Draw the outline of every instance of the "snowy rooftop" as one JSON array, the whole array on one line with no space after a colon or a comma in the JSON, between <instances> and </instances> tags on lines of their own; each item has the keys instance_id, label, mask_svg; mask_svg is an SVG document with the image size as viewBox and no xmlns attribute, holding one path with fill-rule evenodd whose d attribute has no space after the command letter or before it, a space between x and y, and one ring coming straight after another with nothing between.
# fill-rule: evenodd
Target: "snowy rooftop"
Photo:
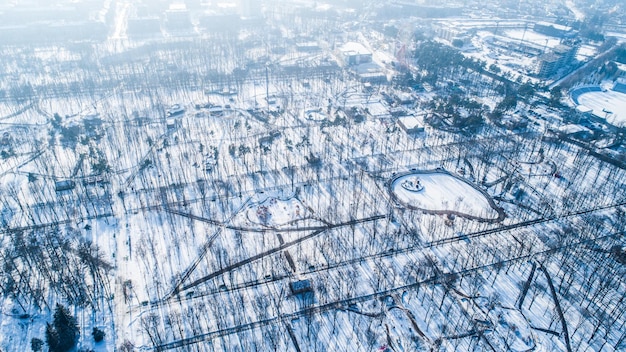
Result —
<instances>
[{"instance_id":1,"label":"snowy rooftop","mask_svg":"<svg viewBox=\"0 0 626 352\"><path fill-rule=\"evenodd\" d=\"M588 129L582 126L575 124L568 124L559 128L559 131L563 133L570 134L571 134L588 130Z\"/></svg>"},{"instance_id":2,"label":"snowy rooftop","mask_svg":"<svg viewBox=\"0 0 626 352\"><path fill-rule=\"evenodd\" d=\"M554 23L546 22L540 21L542 22L537 22L536 25L539 25L548 27L552 27L558 30L563 31L571 31L572 29L572 27L567 26Z\"/></svg>"},{"instance_id":3,"label":"snowy rooftop","mask_svg":"<svg viewBox=\"0 0 626 352\"><path fill-rule=\"evenodd\" d=\"M365 55L372 54L365 46L359 43L353 42L347 42L342 46L340 50L345 53L350 53L358 55Z\"/></svg>"},{"instance_id":4,"label":"snowy rooftop","mask_svg":"<svg viewBox=\"0 0 626 352\"><path fill-rule=\"evenodd\" d=\"M186 11L187 9L185 3L171 3L169 7L169 11Z\"/></svg>"},{"instance_id":5,"label":"snowy rooftop","mask_svg":"<svg viewBox=\"0 0 626 352\"><path fill-rule=\"evenodd\" d=\"M404 126L407 130L411 130L416 128L423 127L424 125L423 119L421 117L412 115L408 115L406 116L402 116L398 118L400 124Z\"/></svg>"}]
</instances>

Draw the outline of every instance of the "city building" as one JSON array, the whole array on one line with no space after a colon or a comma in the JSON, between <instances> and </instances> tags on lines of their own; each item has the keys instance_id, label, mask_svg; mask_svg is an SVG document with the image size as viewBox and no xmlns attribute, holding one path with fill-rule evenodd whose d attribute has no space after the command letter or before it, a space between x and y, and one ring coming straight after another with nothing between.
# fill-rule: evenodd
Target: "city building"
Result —
<instances>
[{"instance_id":1,"label":"city building","mask_svg":"<svg viewBox=\"0 0 626 352\"><path fill-rule=\"evenodd\" d=\"M537 59L537 68L536 73L538 77L546 78L554 75L560 70L573 64L578 48L577 46L569 46L561 44L552 49L552 51L540 55Z\"/></svg>"},{"instance_id":2,"label":"city building","mask_svg":"<svg viewBox=\"0 0 626 352\"><path fill-rule=\"evenodd\" d=\"M440 27L438 28L436 32L439 37L444 40L451 44L456 40L459 40L463 42L469 42L471 38L469 36L466 29L462 27L459 23L453 22L449 23L445 22L447 23L442 23Z\"/></svg>"},{"instance_id":3,"label":"city building","mask_svg":"<svg viewBox=\"0 0 626 352\"><path fill-rule=\"evenodd\" d=\"M574 34L573 28L566 26L552 23L544 22L538 22L534 24L533 30L538 33L559 38L562 38L570 36Z\"/></svg>"},{"instance_id":4,"label":"city building","mask_svg":"<svg viewBox=\"0 0 626 352\"><path fill-rule=\"evenodd\" d=\"M172 4L169 8L165 13L165 28L170 32L190 32L193 28L189 11L187 9L185 4Z\"/></svg>"},{"instance_id":5,"label":"city building","mask_svg":"<svg viewBox=\"0 0 626 352\"><path fill-rule=\"evenodd\" d=\"M398 118L398 123L401 128L408 134L417 134L421 133L425 131L424 122L422 117L411 115L405 115L407 116L402 116Z\"/></svg>"},{"instance_id":6,"label":"city building","mask_svg":"<svg viewBox=\"0 0 626 352\"><path fill-rule=\"evenodd\" d=\"M295 295L300 294L311 292L313 292L312 283L308 280L301 280L299 281L291 282L290 284L290 288L291 292Z\"/></svg>"},{"instance_id":7,"label":"city building","mask_svg":"<svg viewBox=\"0 0 626 352\"><path fill-rule=\"evenodd\" d=\"M296 46L297 51L302 52L316 52L321 51L321 49L317 41L309 41L307 42L299 42L295 44Z\"/></svg>"},{"instance_id":8,"label":"city building","mask_svg":"<svg viewBox=\"0 0 626 352\"><path fill-rule=\"evenodd\" d=\"M350 66L363 64L372 62L372 52L365 48L362 44L354 42L348 42L341 47L340 50L342 58L345 64Z\"/></svg>"},{"instance_id":9,"label":"city building","mask_svg":"<svg viewBox=\"0 0 626 352\"><path fill-rule=\"evenodd\" d=\"M61 180L63 181L59 181L55 182L55 191L57 192L61 192L71 190L73 190L76 186L75 182L71 180Z\"/></svg>"}]
</instances>

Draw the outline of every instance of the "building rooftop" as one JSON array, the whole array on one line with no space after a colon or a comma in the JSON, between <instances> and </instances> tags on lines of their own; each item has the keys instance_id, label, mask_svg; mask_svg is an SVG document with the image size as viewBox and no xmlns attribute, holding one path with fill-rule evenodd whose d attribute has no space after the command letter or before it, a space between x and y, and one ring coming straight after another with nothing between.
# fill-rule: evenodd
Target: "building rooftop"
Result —
<instances>
[{"instance_id":1,"label":"building rooftop","mask_svg":"<svg viewBox=\"0 0 626 352\"><path fill-rule=\"evenodd\" d=\"M407 116L402 116L398 118L398 122L403 129L408 132L415 132L424 130L424 123L422 117L411 115L405 115Z\"/></svg>"},{"instance_id":2,"label":"building rooftop","mask_svg":"<svg viewBox=\"0 0 626 352\"><path fill-rule=\"evenodd\" d=\"M561 44L559 45L558 45L553 49L555 53L560 54L564 54L572 50L573 48L569 46Z\"/></svg>"},{"instance_id":3,"label":"building rooftop","mask_svg":"<svg viewBox=\"0 0 626 352\"><path fill-rule=\"evenodd\" d=\"M309 280L299 280L301 281L290 282L290 287L292 294L299 294L301 293L312 292L313 290L311 283Z\"/></svg>"},{"instance_id":4,"label":"building rooftop","mask_svg":"<svg viewBox=\"0 0 626 352\"><path fill-rule=\"evenodd\" d=\"M537 22L536 25L548 27L552 27L556 29L556 30L568 32L573 30L573 28L568 26L552 23L547 22L543 21L539 21L541 22Z\"/></svg>"},{"instance_id":5,"label":"building rooftop","mask_svg":"<svg viewBox=\"0 0 626 352\"><path fill-rule=\"evenodd\" d=\"M359 43L353 42L348 42L343 45L340 49L343 53L347 53L357 55L367 55L372 54L366 47Z\"/></svg>"},{"instance_id":6,"label":"building rooftop","mask_svg":"<svg viewBox=\"0 0 626 352\"><path fill-rule=\"evenodd\" d=\"M186 11L187 9L186 5L183 3L172 3L174 4L170 4L168 11Z\"/></svg>"},{"instance_id":7,"label":"building rooftop","mask_svg":"<svg viewBox=\"0 0 626 352\"><path fill-rule=\"evenodd\" d=\"M542 55L538 58L541 60L548 63L552 62L556 62L560 60L560 56L557 55L553 53L547 53Z\"/></svg>"}]
</instances>

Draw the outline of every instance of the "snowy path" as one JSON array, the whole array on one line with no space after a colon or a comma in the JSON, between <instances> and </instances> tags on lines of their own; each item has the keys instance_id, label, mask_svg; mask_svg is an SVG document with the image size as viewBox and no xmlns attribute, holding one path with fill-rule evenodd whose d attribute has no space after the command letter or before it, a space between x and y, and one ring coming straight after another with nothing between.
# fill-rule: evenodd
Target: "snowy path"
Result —
<instances>
[{"instance_id":1,"label":"snowy path","mask_svg":"<svg viewBox=\"0 0 626 352\"><path fill-rule=\"evenodd\" d=\"M566 343L566 347L568 352L572 352L571 344L570 341L570 337L567 326L567 322L564 316L559 299L550 275L543 265L539 267L544 273L549 286L552 297L554 301L555 307L559 316L563 330L563 335Z\"/></svg>"},{"instance_id":2,"label":"snowy path","mask_svg":"<svg viewBox=\"0 0 626 352\"><path fill-rule=\"evenodd\" d=\"M285 243L280 246L273 249L248 258L244 260L222 269L207 276L201 278L189 284L182 287L179 291L184 291L199 285L214 278L236 269L240 267L281 251L315 237L329 229L346 226L349 226L367 222L374 221L386 218L386 214L364 219L358 219L344 223L326 226L310 234L293 241Z\"/></svg>"},{"instance_id":3,"label":"snowy path","mask_svg":"<svg viewBox=\"0 0 626 352\"><path fill-rule=\"evenodd\" d=\"M235 333L258 328L269 325L274 325L291 321L298 318L321 313L332 310L340 310L355 304L361 303L372 300L399 293L427 284L432 284L442 279L438 276L434 276L422 281L392 288L361 296L349 298L303 309L294 312L273 317L223 329L213 331L180 340L165 343L155 347L155 351L164 351L183 347L199 343ZM451 273L445 273L444 275L462 276L475 272L486 270L504 264L510 264L527 260L530 258L543 253L553 253L560 250L571 248L595 242L601 239L615 237L623 237L624 233L619 232L596 238L568 244L558 248L548 249L544 251L522 256L513 257L503 261L494 263L487 265L458 271Z\"/></svg>"}]
</instances>

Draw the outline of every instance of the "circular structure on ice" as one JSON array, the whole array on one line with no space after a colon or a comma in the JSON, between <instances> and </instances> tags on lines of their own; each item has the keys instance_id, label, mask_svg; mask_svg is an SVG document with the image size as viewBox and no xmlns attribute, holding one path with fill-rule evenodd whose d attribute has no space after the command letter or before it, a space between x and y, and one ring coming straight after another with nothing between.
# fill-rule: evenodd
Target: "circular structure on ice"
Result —
<instances>
[{"instance_id":1,"label":"circular structure on ice","mask_svg":"<svg viewBox=\"0 0 626 352\"><path fill-rule=\"evenodd\" d=\"M505 216L503 211L497 206L489 195L465 180L444 171L420 171L396 176L390 183L390 193L397 202L410 209L421 210L428 213L444 215L449 214L456 215L475 220L493 222L502 220Z\"/></svg>"},{"instance_id":2,"label":"circular structure on ice","mask_svg":"<svg viewBox=\"0 0 626 352\"><path fill-rule=\"evenodd\" d=\"M306 110L303 112L304 116L307 120L316 121L322 121L326 119L327 115L322 112L321 109L308 109L310 110Z\"/></svg>"},{"instance_id":3,"label":"circular structure on ice","mask_svg":"<svg viewBox=\"0 0 626 352\"><path fill-rule=\"evenodd\" d=\"M405 179L401 182L401 186L406 190L410 192L418 192L423 190L423 187L418 176L414 175L413 177L409 177Z\"/></svg>"}]
</instances>

